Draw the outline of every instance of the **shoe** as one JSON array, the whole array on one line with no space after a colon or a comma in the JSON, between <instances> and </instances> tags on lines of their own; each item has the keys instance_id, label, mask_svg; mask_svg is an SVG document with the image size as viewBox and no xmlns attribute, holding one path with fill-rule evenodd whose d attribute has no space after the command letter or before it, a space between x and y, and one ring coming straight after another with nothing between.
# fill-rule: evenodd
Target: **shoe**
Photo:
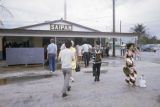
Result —
<instances>
[{"instance_id":1,"label":"shoe","mask_svg":"<svg viewBox=\"0 0 160 107\"><path fill-rule=\"evenodd\" d=\"M74 78L72 77L70 77L71 82L74 82Z\"/></svg>"},{"instance_id":2,"label":"shoe","mask_svg":"<svg viewBox=\"0 0 160 107\"><path fill-rule=\"evenodd\" d=\"M64 93L63 92L62 97L65 97L69 95L65 93Z\"/></svg>"},{"instance_id":3,"label":"shoe","mask_svg":"<svg viewBox=\"0 0 160 107\"><path fill-rule=\"evenodd\" d=\"M55 70L50 70L51 73L55 72Z\"/></svg>"},{"instance_id":4,"label":"shoe","mask_svg":"<svg viewBox=\"0 0 160 107\"><path fill-rule=\"evenodd\" d=\"M71 86L69 86L68 89L68 91L71 91Z\"/></svg>"},{"instance_id":5,"label":"shoe","mask_svg":"<svg viewBox=\"0 0 160 107\"><path fill-rule=\"evenodd\" d=\"M97 78L95 78L94 80L96 83L97 79Z\"/></svg>"}]
</instances>

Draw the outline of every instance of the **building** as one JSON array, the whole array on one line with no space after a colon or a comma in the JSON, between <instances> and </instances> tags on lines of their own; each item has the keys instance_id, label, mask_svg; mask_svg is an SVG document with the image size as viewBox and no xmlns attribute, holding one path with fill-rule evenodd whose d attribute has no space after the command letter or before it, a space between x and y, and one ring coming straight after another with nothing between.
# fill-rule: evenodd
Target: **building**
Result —
<instances>
[{"instance_id":1,"label":"building","mask_svg":"<svg viewBox=\"0 0 160 107\"><path fill-rule=\"evenodd\" d=\"M105 44L105 38L110 37L110 38L115 37L134 37L134 39L137 35L138 34L128 33L114 33L114 34L111 32L103 32L78 24L68 21L61 19L60 20L50 21L49 21L42 23L26 26L21 27L13 29L0 29L0 59L5 59L5 48L12 47L46 47L49 43L49 39L51 38L55 38L55 41L59 48L63 42L67 39L72 39L75 43L76 44L82 44L84 40L93 45L94 45L95 41L99 40L102 44Z\"/></svg>"}]
</instances>

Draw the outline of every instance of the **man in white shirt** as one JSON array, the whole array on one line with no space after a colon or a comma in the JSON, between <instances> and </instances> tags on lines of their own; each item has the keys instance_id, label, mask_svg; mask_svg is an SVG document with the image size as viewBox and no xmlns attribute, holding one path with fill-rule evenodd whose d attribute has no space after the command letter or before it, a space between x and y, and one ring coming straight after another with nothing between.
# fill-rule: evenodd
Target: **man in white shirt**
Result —
<instances>
[{"instance_id":1,"label":"man in white shirt","mask_svg":"<svg viewBox=\"0 0 160 107\"><path fill-rule=\"evenodd\" d=\"M50 39L50 43L47 48L47 53L48 57L47 57L49 61L49 70L52 72L56 71L55 70L55 63L57 52L57 46L58 45L54 44L54 39Z\"/></svg>"},{"instance_id":2,"label":"man in white shirt","mask_svg":"<svg viewBox=\"0 0 160 107\"><path fill-rule=\"evenodd\" d=\"M125 55L126 43L125 45L122 41L121 48L121 56L124 56Z\"/></svg>"},{"instance_id":3,"label":"man in white shirt","mask_svg":"<svg viewBox=\"0 0 160 107\"><path fill-rule=\"evenodd\" d=\"M89 66L90 55L89 50L92 49L92 46L86 43L82 45L83 57L84 63L86 68L87 67Z\"/></svg>"},{"instance_id":4,"label":"man in white shirt","mask_svg":"<svg viewBox=\"0 0 160 107\"><path fill-rule=\"evenodd\" d=\"M71 87L70 85L69 87L69 80L71 76L72 68L72 62L74 59L74 53L70 50L71 44L72 46L71 41L67 40L65 44L66 48L60 51L58 59L61 60L62 65L61 69L62 67L62 71L64 76L64 85L62 91L62 97L66 97L68 95L67 92L68 91L70 91Z\"/></svg>"}]
</instances>

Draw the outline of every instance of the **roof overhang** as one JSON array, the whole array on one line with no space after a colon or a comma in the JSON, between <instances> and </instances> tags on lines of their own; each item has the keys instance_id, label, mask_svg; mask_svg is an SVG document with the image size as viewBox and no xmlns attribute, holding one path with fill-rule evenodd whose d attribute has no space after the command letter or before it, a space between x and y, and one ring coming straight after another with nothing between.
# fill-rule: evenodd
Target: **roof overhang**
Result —
<instances>
[{"instance_id":1,"label":"roof overhang","mask_svg":"<svg viewBox=\"0 0 160 107\"><path fill-rule=\"evenodd\" d=\"M3 37L7 36L7 37L9 36L10 37L14 36L19 37L76 37L91 38L95 38L99 37L97 38L113 37L137 37L140 35L137 33L119 33L115 32L117 33L107 32L89 32L73 31L57 31L41 30L31 30L15 29L0 29L0 36L4 36Z\"/></svg>"}]
</instances>

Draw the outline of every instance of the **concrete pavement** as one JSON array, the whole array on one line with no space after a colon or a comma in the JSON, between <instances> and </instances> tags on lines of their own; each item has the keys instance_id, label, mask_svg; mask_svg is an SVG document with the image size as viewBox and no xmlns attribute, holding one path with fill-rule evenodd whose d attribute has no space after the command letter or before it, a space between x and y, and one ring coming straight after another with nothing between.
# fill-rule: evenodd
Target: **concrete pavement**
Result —
<instances>
[{"instance_id":1,"label":"concrete pavement","mask_svg":"<svg viewBox=\"0 0 160 107\"><path fill-rule=\"evenodd\" d=\"M88 68L82 68L80 72L74 72L73 75L75 79L75 82L71 83L72 88L70 93L68 97L64 98L61 97L61 91L63 83L63 76L60 71L56 71L51 78L38 79L33 81L16 82L12 84L0 85L0 107L118 107L160 107L160 72L159 70L160 64L147 61L144 60L135 62L138 73L138 77L143 73L145 77L147 82L147 87L145 88L135 87L131 87L127 85L124 81L125 76L122 71L122 68L124 64L123 60L120 58L108 58L103 60L110 62L107 64L103 64L100 82L95 82L91 72L91 66ZM41 68L35 68L32 72L37 72L37 69L40 72L49 72Z\"/></svg>"}]
</instances>

